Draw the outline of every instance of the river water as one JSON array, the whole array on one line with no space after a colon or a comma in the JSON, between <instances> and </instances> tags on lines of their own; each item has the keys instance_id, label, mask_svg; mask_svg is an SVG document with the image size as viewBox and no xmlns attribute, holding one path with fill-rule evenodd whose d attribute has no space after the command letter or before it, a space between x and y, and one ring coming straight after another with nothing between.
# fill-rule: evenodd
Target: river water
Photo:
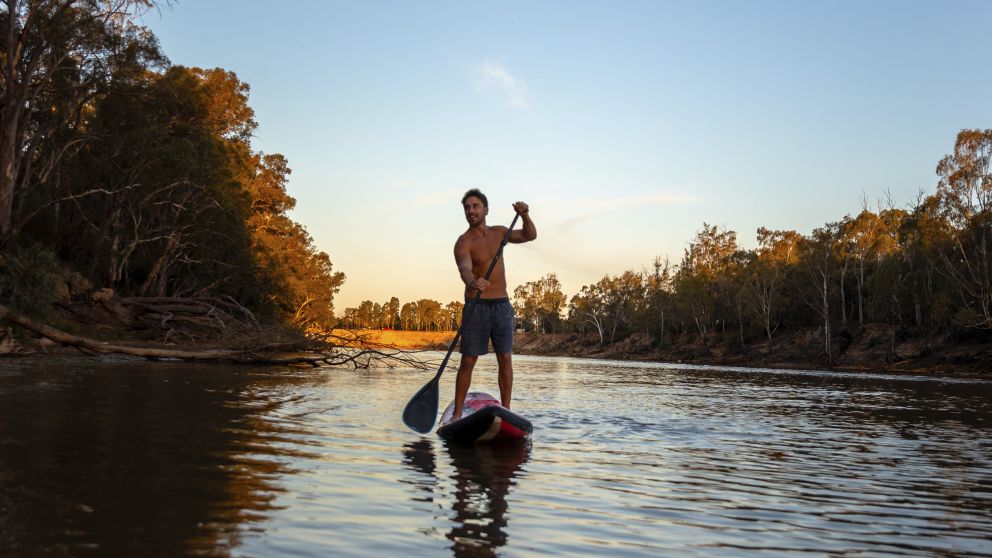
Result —
<instances>
[{"instance_id":1,"label":"river water","mask_svg":"<svg viewBox=\"0 0 992 558\"><path fill-rule=\"evenodd\" d=\"M5 556L805 556L992 556L992 381L707 367L516 356L515 410L531 419L536 429L531 443L507 447L449 447L433 435L420 437L401 424L404 403L434 372L402 369L291 369L155 363L119 358L8 359L0 361L0 555ZM484 356L477 369L474 388L495 392L495 360ZM441 400L451 399L454 372L442 380Z\"/></svg>"}]
</instances>

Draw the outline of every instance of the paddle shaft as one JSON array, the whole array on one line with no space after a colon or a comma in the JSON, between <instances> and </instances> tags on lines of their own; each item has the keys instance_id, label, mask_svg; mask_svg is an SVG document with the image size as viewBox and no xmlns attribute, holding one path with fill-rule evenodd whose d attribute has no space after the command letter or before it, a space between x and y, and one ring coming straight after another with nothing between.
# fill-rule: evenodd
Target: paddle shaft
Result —
<instances>
[{"instance_id":1,"label":"paddle shaft","mask_svg":"<svg viewBox=\"0 0 992 558\"><path fill-rule=\"evenodd\" d=\"M459 340L464 327L471 317L482 295L482 291L478 290L476 296L471 302L460 325L438 370L432 382L438 381L444 371L452 353ZM496 254L483 278L488 281L500 257L512 231L520 215L517 213L503 238Z\"/></svg>"}]
</instances>

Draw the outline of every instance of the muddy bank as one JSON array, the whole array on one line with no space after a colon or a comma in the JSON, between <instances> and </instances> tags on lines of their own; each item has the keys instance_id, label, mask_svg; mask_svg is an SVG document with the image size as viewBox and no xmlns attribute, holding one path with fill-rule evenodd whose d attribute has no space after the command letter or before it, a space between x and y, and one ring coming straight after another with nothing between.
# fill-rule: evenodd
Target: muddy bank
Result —
<instances>
[{"instance_id":1,"label":"muddy bank","mask_svg":"<svg viewBox=\"0 0 992 558\"><path fill-rule=\"evenodd\" d=\"M549 334L518 332L515 337L514 350L517 354L666 362L754 367L907 373L955 376L992 376L992 341L977 335L972 339L943 337L928 340L887 325L869 324L855 330L842 330L833 343L834 353L833 363L828 363L824 353L822 334L814 330L776 336L770 344L767 340L756 340L741 346L739 340L731 336L712 335L703 342L696 337L690 338L677 345L670 344L659 347L645 334L636 334L613 344L601 345L596 334L561 333ZM455 332L373 331L362 331L361 336L371 342L411 350L447 350Z\"/></svg>"},{"instance_id":2,"label":"muddy bank","mask_svg":"<svg viewBox=\"0 0 992 558\"><path fill-rule=\"evenodd\" d=\"M732 366L924 374L961 377L992 377L992 340L983 331L968 338L946 336L929 339L909 335L906 331L880 324L868 324L856 330L842 330L833 341L834 357L829 363L824 354L822 335L817 329L776 336L771 343L762 339L741 345L738 338L727 335L712 335L703 340L695 336L677 344L658 345L647 335L635 334L613 344L600 344L596 334L562 333L549 334L517 332L513 350L518 354ZM425 350L446 351L456 333L451 331L428 332L385 330L335 330L338 340L359 341L356 345L412 351ZM58 346L47 340L21 336L18 342L7 328L0 331L0 354L25 353L63 353L69 349ZM111 336L125 343L144 340L141 333L114 328ZM169 346L175 348L203 348L203 344L189 341L178 343L174 341ZM72 329L93 331L92 325L73 320Z\"/></svg>"},{"instance_id":3,"label":"muddy bank","mask_svg":"<svg viewBox=\"0 0 992 558\"><path fill-rule=\"evenodd\" d=\"M834 358L829 363L824 353L822 333L814 330L778 336L770 344L766 339L741 346L738 340L714 335L703 341L695 339L677 345L657 346L645 334L636 334L611 345L599 345L598 336L569 333L548 334L518 333L515 340L515 351L521 354L599 358L756 367L929 374L953 376L992 376L992 342L986 339L927 339L909 336L892 327L876 324L868 324L856 331L843 331L834 341Z\"/></svg>"}]
</instances>

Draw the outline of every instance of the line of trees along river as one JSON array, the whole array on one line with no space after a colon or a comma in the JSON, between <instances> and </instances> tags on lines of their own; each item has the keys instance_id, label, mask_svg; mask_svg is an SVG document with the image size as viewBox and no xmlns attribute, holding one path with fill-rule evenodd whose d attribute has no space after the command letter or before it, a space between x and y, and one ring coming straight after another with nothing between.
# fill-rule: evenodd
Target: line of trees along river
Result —
<instances>
[{"instance_id":1,"label":"line of trees along river","mask_svg":"<svg viewBox=\"0 0 992 558\"><path fill-rule=\"evenodd\" d=\"M346 308L341 319L341 325L346 328L363 329L389 329L419 331L443 331L456 330L460 327L462 310L465 303L454 301L444 304L432 299L425 299L401 304L397 297L393 297L382 304L367 300L352 308Z\"/></svg>"},{"instance_id":2,"label":"line of trees along river","mask_svg":"<svg viewBox=\"0 0 992 558\"><path fill-rule=\"evenodd\" d=\"M289 324L331 326L334 322L333 296L346 278L334 270L328 255L317 250L306 230L286 215L296 202L285 189L290 169L283 155L257 152L250 142L257 125L248 102L249 86L230 71L171 66L151 32L137 23L139 16L157 4L149 0L32 0L10 0L0 6L0 302L21 311L42 313L54 299L66 268L76 270L94 284L127 296L229 296L264 317Z\"/></svg>"},{"instance_id":3,"label":"line of trees along river","mask_svg":"<svg viewBox=\"0 0 992 558\"><path fill-rule=\"evenodd\" d=\"M988 340L992 331L992 176L989 165L992 154L992 130L963 130L958 134L952 153L936 164L937 190L929 195L922 191L913 203L899 208L891 200L872 210L865 201L860 212L823 225L806 235L790 230L757 229L757 248L742 249L736 232L704 224L677 263L657 259L651 270L608 275L567 298L554 272L515 288L513 300L520 327L533 332L594 332L602 344L615 343L638 331L647 334L660 346L717 339L738 348L763 339L770 344L782 333L818 329L825 357L830 362L852 332L868 323L883 324L895 335L923 337L929 345L940 336ZM407 322L385 306L368 301L345 314L356 324L367 327L385 326L412 329L433 329L444 323L457 328L457 321L435 301L420 301L411 307L422 307L432 302L440 321ZM453 311L455 302L444 308Z\"/></svg>"},{"instance_id":4,"label":"line of trees along river","mask_svg":"<svg viewBox=\"0 0 992 558\"><path fill-rule=\"evenodd\" d=\"M76 270L93 284L127 296L228 296L272 321L328 328L338 323L332 300L345 279L300 224L286 216L296 201L285 191L290 169L284 156L254 150L250 139L257 126L248 100L249 86L230 71L171 66L152 33L137 23L139 15L157 5L151 0L11 0L0 4L0 303L29 313L42 313L57 296L69 270ZM679 262L657 261L652 269L608 275L567 298L553 272L516 288L513 296L522 327L529 330L593 332L606 345L640 331L662 346L715 336L740 346L757 339L771 341L786 332L817 328L828 361L848 331L871 322L927 338L971 336L986 340L992 330L992 130L961 130L950 154L937 163L937 188L906 206L869 207L804 234L791 230L757 230L757 248L741 249L735 232L704 224ZM343 313L345 326L428 330L458 328L462 303L425 300L401 304L394 298L382 305L370 301Z\"/></svg>"}]
</instances>

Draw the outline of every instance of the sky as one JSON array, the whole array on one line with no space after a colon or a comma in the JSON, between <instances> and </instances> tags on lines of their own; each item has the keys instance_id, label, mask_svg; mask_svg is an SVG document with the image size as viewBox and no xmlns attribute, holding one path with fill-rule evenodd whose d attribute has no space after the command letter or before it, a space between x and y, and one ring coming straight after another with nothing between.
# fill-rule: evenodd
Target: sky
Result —
<instances>
[{"instance_id":1,"label":"sky","mask_svg":"<svg viewBox=\"0 0 992 558\"><path fill-rule=\"evenodd\" d=\"M183 0L143 16L173 64L230 70L249 85L258 127L252 144L257 151L285 154L292 169L287 191L298 201L290 216L307 228L317 245L348 278L334 301L337 314L364 301L458 300L464 291L453 258L453 242L467 227L459 200L468 188L480 188L490 199L489 225L509 225L514 201L527 201L539 235L533 243L507 246L505 255L509 288L556 272L568 297L607 275L650 269L656 256L677 262L704 222L737 231L740 244L753 249L758 226L802 233L881 203L909 206L921 191L935 191L937 161L951 151L960 129L992 127L992 74L988 62L992 1L817 1L466 1Z\"/></svg>"}]
</instances>

